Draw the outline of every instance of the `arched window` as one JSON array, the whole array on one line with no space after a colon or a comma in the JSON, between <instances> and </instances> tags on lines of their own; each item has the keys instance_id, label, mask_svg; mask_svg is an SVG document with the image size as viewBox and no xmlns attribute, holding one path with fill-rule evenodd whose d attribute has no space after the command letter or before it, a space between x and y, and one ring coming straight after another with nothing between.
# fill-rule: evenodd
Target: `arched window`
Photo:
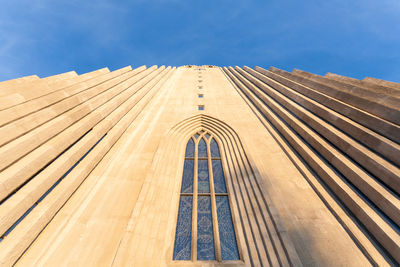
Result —
<instances>
[{"instance_id":1,"label":"arched window","mask_svg":"<svg viewBox=\"0 0 400 267\"><path fill-rule=\"evenodd\" d=\"M233 260L240 260L228 195L218 144L212 136L204 131L201 131L193 136L188 142L186 148L182 180L174 248L173 256L173 260L192 260L205 261L214 260L218 261Z\"/></svg>"}]
</instances>

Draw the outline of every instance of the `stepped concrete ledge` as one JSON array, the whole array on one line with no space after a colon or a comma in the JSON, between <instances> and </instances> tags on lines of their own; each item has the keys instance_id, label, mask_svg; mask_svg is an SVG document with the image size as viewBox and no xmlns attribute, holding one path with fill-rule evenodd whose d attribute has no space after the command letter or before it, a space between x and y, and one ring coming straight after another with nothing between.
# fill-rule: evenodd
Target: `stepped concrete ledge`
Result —
<instances>
[{"instance_id":1,"label":"stepped concrete ledge","mask_svg":"<svg viewBox=\"0 0 400 267\"><path fill-rule=\"evenodd\" d=\"M104 68L80 74L71 71L43 78L35 75L0 82L0 266L170 266L241 266L398 266L400 262L400 129L398 114L400 94L394 83L367 78L359 80L331 74L321 76L295 69L292 73L272 67L220 67L211 65L155 66L129 66L111 70ZM203 254L213 259L203 261Z\"/></svg>"}]
</instances>

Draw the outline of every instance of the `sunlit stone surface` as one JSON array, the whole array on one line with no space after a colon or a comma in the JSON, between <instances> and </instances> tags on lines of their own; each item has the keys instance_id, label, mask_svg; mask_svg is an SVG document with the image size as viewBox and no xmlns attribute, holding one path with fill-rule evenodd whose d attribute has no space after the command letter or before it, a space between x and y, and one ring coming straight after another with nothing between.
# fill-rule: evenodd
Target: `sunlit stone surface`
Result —
<instances>
[{"instance_id":1,"label":"sunlit stone surface","mask_svg":"<svg viewBox=\"0 0 400 267\"><path fill-rule=\"evenodd\" d=\"M154 66L128 67L110 71L106 68L83 74L69 72L49 77L25 77L0 83L0 266L178 266L217 266L222 263L231 266L394 266L400 264L400 199L400 84L369 78L359 80L330 73L322 76L295 69L289 72L277 68L197 66L176 67ZM203 138L196 153L193 138ZM202 158L196 166L196 154ZM198 177L197 185L191 178Z\"/></svg>"}]
</instances>

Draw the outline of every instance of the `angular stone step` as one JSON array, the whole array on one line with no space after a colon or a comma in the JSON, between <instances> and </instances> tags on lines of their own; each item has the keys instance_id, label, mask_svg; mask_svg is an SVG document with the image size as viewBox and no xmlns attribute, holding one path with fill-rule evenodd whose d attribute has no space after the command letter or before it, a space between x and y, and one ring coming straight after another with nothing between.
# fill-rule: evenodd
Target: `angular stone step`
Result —
<instances>
[{"instance_id":1,"label":"angular stone step","mask_svg":"<svg viewBox=\"0 0 400 267\"><path fill-rule=\"evenodd\" d=\"M396 108L383 105L362 97L340 90L335 87L326 85L326 84L312 80L302 76L295 75L273 67L271 66L270 71L291 79L292 80L314 89L322 93L330 96L336 99L341 101L379 117L383 119L396 124L400 124L400 111ZM287 75L290 74L291 76Z\"/></svg>"},{"instance_id":2,"label":"angular stone step","mask_svg":"<svg viewBox=\"0 0 400 267\"><path fill-rule=\"evenodd\" d=\"M372 84L381 86L393 89L400 90L400 83L392 82L383 80L370 77L367 77L362 80L362 81L368 84ZM399 93L400 95L400 92L398 92Z\"/></svg>"},{"instance_id":3,"label":"angular stone step","mask_svg":"<svg viewBox=\"0 0 400 267\"><path fill-rule=\"evenodd\" d=\"M39 145L33 150L0 173L0 201L24 183L27 179L33 175L63 151L77 140L85 133L93 127L127 99L136 93L154 78L159 75L166 68L163 66L153 72L132 86L129 82L122 84L118 90L114 88L107 97L102 97L98 105L92 104L93 112L82 114L73 123L63 117L58 117L62 125L52 124L52 132L46 136L48 140ZM15 150L20 154L16 156L23 155L24 151ZM88 108L77 110L79 114ZM53 135L58 131L59 134ZM28 148L29 151L33 148Z\"/></svg>"},{"instance_id":4,"label":"angular stone step","mask_svg":"<svg viewBox=\"0 0 400 267\"><path fill-rule=\"evenodd\" d=\"M270 108L258 95L263 93L255 86L250 89L235 77L239 75L233 68L229 67L229 72L227 68L223 69L233 81L274 126L315 172L337 196L343 203L363 225L369 232L386 250L394 258L400 262L400 237L398 233L388 221L383 217L358 193L354 189L342 176L338 173L317 153L294 131L276 114Z\"/></svg>"},{"instance_id":5,"label":"angular stone step","mask_svg":"<svg viewBox=\"0 0 400 267\"><path fill-rule=\"evenodd\" d=\"M234 87L240 95L249 106L264 126L279 144L293 163L323 202L354 241L365 255L369 258L374 266L395 266L395 261L389 257L376 240L372 239L370 234L366 234L366 230L355 218L336 196L313 171L301 157L291 146L279 132L267 119L261 112L246 96L235 84ZM231 80L226 73L224 73L229 80Z\"/></svg>"},{"instance_id":6,"label":"angular stone step","mask_svg":"<svg viewBox=\"0 0 400 267\"><path fill-rule=\"evenodd\" d=\"M0 244L0 264L6 266L13 265L18 259L37 237L44 228L52 219L58 211L65 203L102 159L105 155L118 140L134 120L137 115L150 100L152 95L146 95L143 105L140 109L132 109L121 118L114 127L111 128L100 143L94 147L92 151L68 174L68 178L64 180L45 198L28 215ZM159 87L158 83L156 86Z\"/></svg>"},{"instance_id":7,"label":"angular stone step","mask_svg":"<svg viewBox=\"0 0 400 267\"><path fill-rule=\"evenodd\" d=\"M5 88L10 90L4 90L7 91L12 90L6 96L0 97L0 110L6 109L25 102L42 96L61 89L68 86L85 81L100 75L104 73L109 72L108 69L101 69L95 71L78 76L68 79L63 79L49 82L43 79L39 80L36 82L19 86L18 88Z\"/></svg>"},{"instance_id":8,"label":"angular stone step","mask_svg":"<svg viewBox=\"0 0 400 267\"><path fill-rule=\"evenodd\" d=\"M122 81L135 75L135 79L139 79L145 75L146 75L146 71L142 72L143 68L138 68L120 76L115 76L115 78L99 85L71 96L65 96L64 99L54 104L39 110L1 127L0 128L0 146L1 146L38 127L43 124L60 115L91 99L97 95L104 92L114 85L116 85ZM147 73L155 68L156 67L148 69ZM60 92L64 95L67 95L63 92Z\"/></svg>"},{"instance_id":9,"label":"angular stone step","mask_svg":"<svg viewBox=\"0 0 400 267\"><path fill-rule=\"evenodd\" d=\"M4 202L0 207L0 235L1 235L29 209L48 189L80 159L84 156L87 151L96 144L96 142L118 123L125 115L131 111L134 106L145 104L141 102L142 98L139 98L135 95L121 105L101 121L88 133L69 149L48 166L34 178ZM144 90L152 90L157 83L163 83L172 73L169 66L164 76L156 78L148 84ZM27 198L28 194L31 197Z\"/></svg>"},{"instance_id":10,"label":"angular stone step","mask_svg":"<svg viewBox=\"0 0 400 267\"><path fill-rule=\"evenodd\" d=\"M0 161L0 171L10 164L35 148L57 134L103 105L108 101L128 89L132 85L143 77L139 74L140 77L136 77L134 73L129 72L118 77L116 83L106 84L100 88L96 88L96 92L92 92L92 97L88 99L85 102L75 105L78 99L74 99L71 103L67 103L72 106L69 110L40 125L40 126L17 138L1 147L0 148L0 157L4 157L2 161ZM47 113L50 117L54 111L50 109Z\"/></svg>"},{"instance_id":11,"label":"angular stone step","mask_svg":"<svg viewBox=\"0 0 400 267\"><path fill-rule=\"evenodd\" d=\"M357 86L368 89L374 91L383 93L395 96L396 97L400 97L400 91L393 88L382 85L380 85L376 83L372 83L368 82L368 78L367 80L360 80L340 75L328 72L324 76L325 78L342 82L348 84Z\"/></svg>"},{"instance_id":12,"label":"angular stone step","mask_svg":"<svg viewBox=\"0 0 400 267\"><path fill-rule=\"evenodd\" d=\"M283 84L268 77L261 73L244 66L244 69L248 72L268 85L272 87L306 108L315 114L336 127L364 145L381 155L398 166L400 166L400 157L398 156L400 152L400 145L369 129L324 105L293 89Z\"/></svg>"},{"instance_id":13,"label":"angular stone step","mask_svg":"<svg viewBox=\"0 0 400 267\"><path fill-rule=\"evenodd\" d=\"M29 75L31 76L26 76L14 79L4 81L0 81L0 90L1 90L7 87L14 86L24 83L29 83L33 81L41 79L36 75Z\"/></svg>"},{"instance_id":14,"label":"angular stone step","mask_svg":"<svg viewBox=\"0 0 400 267\"><path fill-rule=\"evenodd\" d=\"M259 67L255 67L255 70L274 80L275 80L282 84L295 90L300 93L337 112L380 134L393 141L400 143L400 127L397 125L354 107L311 88L292 80L293 75L289 73L284 74L288 77L284 77L276 73L271 72Z\"/></svg>"},{"instance_id":15,"label":"angular stone step","mask_svg":"<svg viewBox=\"0 0 400 267\"><path fill-rule=\"evenodd\" d=\"M95 77L73 85L56 90L50 93L25 102L6 109L0 111L0 126L4 125L29 114L49 106L65 98L76 94L82 91L98 85L133 69L129 66L118 70L101 75Z\"/></svg>"},{"instance_id":16,"label":"angular stone step","mask_svg":"<svg viewBox=\"0 0 400 267\"><path fill-rule=\"evenodd\" d=\"M377 90L372 90L359 85L349 84L344 82L331 79L318 75L297 69L293 69L291 73L297 76L301 76L320 83L333 87L337 89L359 97L368 99L368 100L388 107L393 108L398 110L400 105L400 96L396 96L387 92L377 92Z\"/></svg>"},{"instance_id":17,"label":"angular stone step","mask_svg":"<svg viewBox=\"0 0 400 267\"><path fill-rule=\"evenodd\" d=\"M364 146L359 143L354 139L344 133L329 123L330 120L336 124L342 119L344 121L341 115L300 94L293 90L280 84L257 72L245 66L246 72L239 68L235 69L247 79L271 96L283 106L292 112L305 123L312 128L322 136L330 141L333 145L337 147L344 153L378 178L398 194L400 193L400 169ZM400 146L393 147L393 155L391 155L395 160L400 153ZM354 121L347 122L354 127ZM328 122L322 119L328 118ZM280 92L275 94L274 90Z\"/></svg>"},{"instance_id":18,"label":"angular stone step","mask_svg":"<svg viewBox=\"0 0 400 267\"><path fill-rule=\"evenodd\" d=\"M400 226L400 200L395 194L380 184L377 180L354 163L350 158L328 142L324 138L332 140L338 145L345 148L358 148L359 150L354 149L352 152L357 157L365 160L369 158L368 164L373 164L374 160L380 161L373 154L369 155L362 151L362 147L357 147L357 143L348 138L320 119L280 93L268 86L264 86L254 78L250 80L238 73L237 77L249 88L254 86L251 82L257 82L257 85L268 98L264 95L258 94L271 109L275 112L294 130L340 172L344 176L384 212L388 218L390 218ZM398 178L399 170L394 168L394 173L390 173L386 168L391 166L380 166L379 171L394 174L391 180Z\"/></svg>"},{"instance_id":19,"label":"angular stone step","mask_svg":"<svg viewBox=\"0 0 400 267\"><path fill-rule=\"evenodd\" d=\"M69 71L71 72L67 72L46 77L42 78L37 77L36 75L32 76L24 77L19 79L15 79L10 81L5 81L1 83L0 84L0 96L8 95L14 92L26 87L28 84L34 84L32 85L39 84L50 83L64 80L73 79L78 76L76 72L74 71ZM29 81L28 83L25 81Z\"/></svg>"},{"instance_id":20,"label":"angular stone step","mask_svg":"<svg viewBox=\"0 0 400 267\"><path fill-rule=\"evenodd\" d=\"M75 71L70 71L72 72L68 72L33 81L34 82L29 83L23 83L13 86L7 86L0 91L0 110L16 105L28 100L47 93L53 90L49 84L57 84L62 87L67 86L73 83L80 79L78 75Z\"/></svg>"}]
</instances>

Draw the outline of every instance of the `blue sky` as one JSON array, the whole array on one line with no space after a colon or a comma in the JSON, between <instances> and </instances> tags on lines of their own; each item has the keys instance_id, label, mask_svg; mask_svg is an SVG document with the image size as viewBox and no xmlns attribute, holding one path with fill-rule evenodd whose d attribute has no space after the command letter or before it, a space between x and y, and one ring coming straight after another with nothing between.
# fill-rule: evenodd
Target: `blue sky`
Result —
<instances>
[{"instance_id":1,"label":"blue sky","mask_svg":"<svg viewBox=\"0 0 400 267\"><path fill-rule=\"evenodd\" d=\"M188 64L209 64L223 66L243 65L268 67L273 66L290 71L296 68L319 74L331 72L357 78L368 76L400 82L400 0L266 0L262 1L220 0L207 1L179 0L101 0L97 1L59 0L2 0L0 12L0 81L34 74L43 77L73 70L79 74L105 67L112 70L129 65L136 66L153 64L178 66Z\"/></svg>"}]
</instances>

